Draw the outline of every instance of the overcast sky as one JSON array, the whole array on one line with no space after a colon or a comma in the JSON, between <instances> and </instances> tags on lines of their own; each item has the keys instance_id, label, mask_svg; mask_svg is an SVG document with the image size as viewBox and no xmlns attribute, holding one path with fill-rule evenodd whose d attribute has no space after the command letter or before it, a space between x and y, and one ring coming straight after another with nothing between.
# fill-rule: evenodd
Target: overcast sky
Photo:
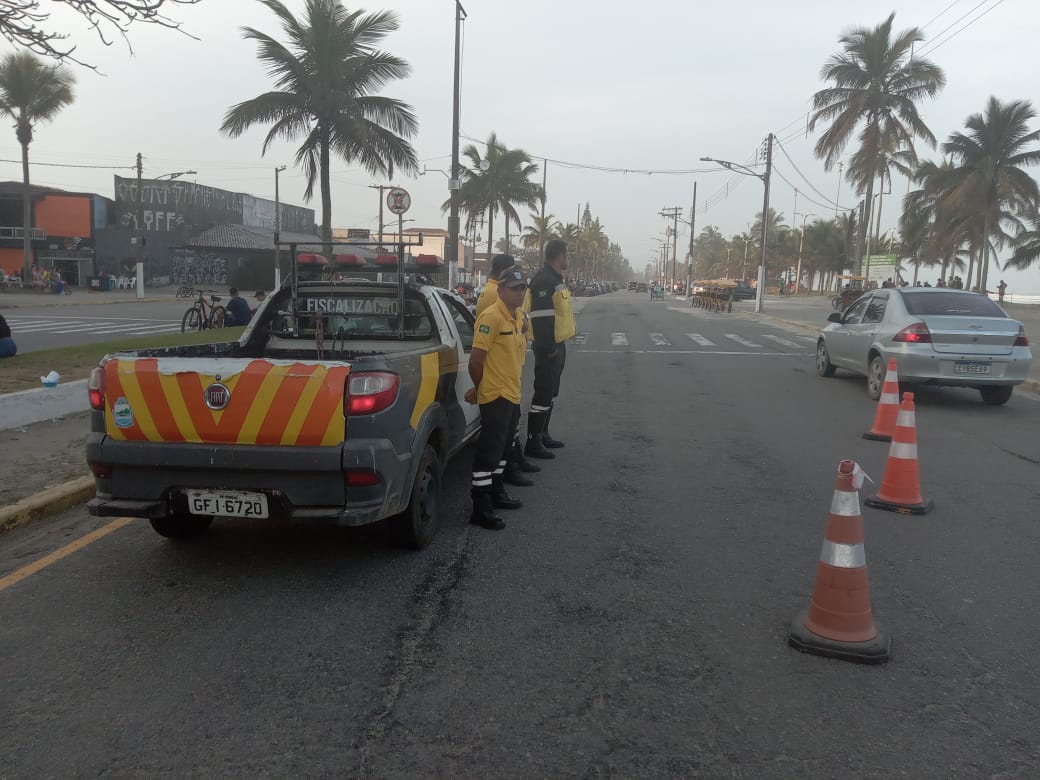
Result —
<instances>
[{"instance_id":1,"label":"overcast sky","mask_svg":"<svg viewBox=\"0 0 1040 780\"><path fill-rule=\"evenodd\" d=\"M823 86L818 71L849 26L878 24L894 9L896 30L922 25L927 41L917 50L946 70L948 84L940 96L920 109L940 143L993 94L1004 100L1027 99L1040 109L1037 39L1040 5L1034 0L917 0L894 5L836 0L692 2L685 0L646 0L633 4L579 0L467 0L462 78L462 135L484 140L493 130L506 145L521 147L535 157L582 165L635 170L697 170L690 174L607 172L548 163L548 212L572 222L586 202L640 273L666 227L660 209L682 205L688 218L694 182L698 184L697 230L712 223L728 235L746 230L761 205L762 188L757 179L704 170L703 155L749 163L768 132L777 133L794 164L777 149L776 170L792 183L774 178L771 203L790 223L802 221L794 213L833 217L835 200L849 208L856 202L847 185L815 159L805 125L811 95ZM194 168L199 183L273 198L275 165L290 165L282 177L282 199L303 205L304 176L292 167L295 146L280 143L261 158L262 128L232 141L217 130L228 107L272 87L239 27L245 24L278 35L275 18L255 0L205 0L197 6L170 10L198 40L143 25L132 30L133 56L119 43L103 48L67 10L56 17L73 36L82 57L98 65L104 76L78 67L77 100L52 123L38 128L31 152L34 182L113 197L112 174L130 175L136 151L144 153L146 177ZM385 48L410 62L414 73L383 92L412 104L422 125L414 143L420 159L431 169L450 168L453 0L380 0L360 7L398 11L402 28L385 40ZM378 228L378 197L368 173L337 160L333 169L333 226ZM426 176L396 180L413 194L412 227L446 227L439 205L447 198L446 177L433 169ZM990 272L1007 278L1011 291L1040 293L1040 266L1024 274ZM897 178L883 211L882 231L895 226L906 182ZM14 131L0 137L0 158L19 160ZM21 179L18 163L2 162L1 178ZM44 167L42 163L119 166L124 169ZM681 226L680 249L688 242L688 228ZM922 158L938 154L921 147ZM309 204L320 215L318 198Z\"/></svg>"}]
</instances>

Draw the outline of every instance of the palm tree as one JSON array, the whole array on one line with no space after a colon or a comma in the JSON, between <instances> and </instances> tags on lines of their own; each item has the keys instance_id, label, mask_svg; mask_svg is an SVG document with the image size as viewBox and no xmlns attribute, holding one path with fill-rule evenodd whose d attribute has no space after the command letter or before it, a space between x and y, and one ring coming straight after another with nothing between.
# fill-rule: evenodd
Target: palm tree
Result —
<instances>
[{"instance_id":1,"label":"palm tree","mask_svg":"<svg viewBox=\"0 0 1040 780\"><path fill-rule=\"evenodd\" d=\"M978 287L984 293L988 277L990 241L1002 247L1009 238L1002 226L1016 223L1019 215L1030 215L1040 203L1040 187L1023 168L1040 163L1040 130L1029 131L1028 124L1037 114L1029 101L1017 100L1005 103L991 96L983 113L972 114L966 121L966 132L953 133L943 146L944 152L952 157L954 165L949 177L949 186L945 198L950 207L961 215L981 217L981 230L974 235L981 253Z\"/></svg>"},{"instance_id":2,"label":"palm tree","mask_svg":"<svg viewBox=\"0 0 1040 780\"><path fill-rule=\"evenodd\" d=\"M220 131L237 138L254 124L271 125L261 150L264 155L275 139L303 140L296 154L296 164L302 164L308 181L304 196L309 201L318 180L322 199L322 238L327 247L332 242L330 172L333 152L348 163L357 163L374 175L392 180L395 169L407 172L417 171L417 157L408 139L414 136L419 124L410 106L398 100L372 94L389 82L408 76L411 67L402 59L376 48L383 38L400 26L396 13L349 11L337 0L307 0L300 20L296 19L280 0L259 0L280 19L287 46L252 28L243 28L243 37L258 41L258 57L274 79L276 89L229 108Z\"/></svg>"},{"instance_id":3,"label":"palm tree","mask_svg":"<svg viewBox=\"0 0 1040 780\"><path fill-rule=\"evenodd\" d=\"M526 206L533 209L541 199L542 187L529 179L540 169L522 149L508 149L497 137L496 133L490 133L484 154L473 144L467 146L461 153L469 160L469 165L463 167L460 197L464 209L471 215L487 210L489 214L488 225L488 255L493 248L493 225L496 211L500 211L506 218L505 233L508 241L510 224L515 224L519 229L521 222L514 205ZM451 204L447 200L441 207L445 212Z\"/></svg>"},{"instance_id":4,"label":"palm tree","mask_svg":"<svg viewBox=\"0 0 1040 780\"><path fill-rule=\"evenodd\" d=\"M814 113L810 120L810 130L823 121L831 123L815 145L816 156L824 160L825 169L829 171L839 159L857 127L861 127L858 147L849 163L850 180L865 197L865 212L860 223L855 254L857 275L862 272L862 249L871 218L874 181L877 176L887 177L889 164L898 152L903 165L917 164L913 143L916 135L934 148L935 138L918 114L916 103L923 98L935 96L945 84L945 75L941 69L925 58L912 56L913 45L925 39L919 28L911 28L892 37L893 13L881 24L871 29L858 26L841 36L842 51L831 56L821 70L821 78L834 84L817 92L813 99Z\"/></svg>"},{"instance_id":5,"label":"palm tree","mask_svg":"<svg viewBox=\"0 0 1040 780\"><path fill-rule=\"evenodd\" d=\"M63 66L50 66L30 52L8 54L0 64L0 112L14 120L17 140L21 146L23 177L23 282L31 280L32 264L31 235L32 231L30 178L28 149L33 140L35 126L41 122L50 121L66 106L74 101L73 85L76 77Z\"/></svg>"},{"instance_id":6,"label":"palm tree","mask_svg":"<svg viewBox=\"0 0 1040 780\"><path fill-rule=\"evenodd\" d=\"M540 251L544 241L553 238L559 226L559 222L552 213L543 218L538 214L533 213L529 215L530 222L520 240L523 247L529 251L537 253Z\"/></svg>"},{"instance_id":7,"label":"palm tree","mask_svg":"<svg viewBox=\"0 0 1040 780\"><path fill-rule=\"evenodd\" d=\"M1040 212L1035 212L1031 218L1032 228L1022 230L1014 239L1014 252L1012 256L1004 265L1004 270L1011 268L1025 270L1040 259Z\"/></svg>"}]
</instances>

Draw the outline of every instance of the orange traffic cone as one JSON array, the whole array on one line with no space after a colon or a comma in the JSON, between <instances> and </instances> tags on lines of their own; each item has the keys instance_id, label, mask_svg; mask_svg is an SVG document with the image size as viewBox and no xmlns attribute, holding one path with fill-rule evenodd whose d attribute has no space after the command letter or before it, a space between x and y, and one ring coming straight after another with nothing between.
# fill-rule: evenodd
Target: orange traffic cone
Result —
<instances>
[{"instance_id":1,"label":"orange traffic cone","mask_svg":"<svg viewBox=\"0 0 1040 780\"><path fill-rule=\"evenodd\" d=\"M861 435L866 439L888 442L892 440L892 435L895 429L899 408L899 391L897 366L895 358L889 358L887 369L882 391L871 430Z\"/></svg>"},{"instance_id":2,"label":"orange traffic cone","mask_svg":"<svg viewBox=\"0 0 1040 780\"><path fill-rule=\"evenodd\" d=\"M804 652L861 663L883 663L890 658L890 637L873 622L871 608L858 492L864 473L852 460L843 460L839 466L836 484L817 571L815 586L809 609L796 616L789 630L789 645Z\"/></svg>"},{"instance_id":3,"label":"orange traffic cone","mask_svg":"<svg viewBox=\"0 0 1040 780\"><path fill-rule=\"evenodd\" d=\"M884 474L877 496L864 501L867 506L905 514L924 514L933 508L933 501L923 499L921 494L915 418L914 393L906 392L903 396Z\"/></svg>"}]
</instances>

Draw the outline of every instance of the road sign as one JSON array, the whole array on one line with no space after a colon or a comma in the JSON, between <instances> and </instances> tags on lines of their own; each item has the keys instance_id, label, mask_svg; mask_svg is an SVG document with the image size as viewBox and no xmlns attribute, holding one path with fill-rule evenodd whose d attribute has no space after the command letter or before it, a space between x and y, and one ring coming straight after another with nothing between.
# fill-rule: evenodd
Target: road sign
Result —
<instances>
[{"instance_id":1,"label":"road sign","mask_svg":"<svg viewBox=\"0 0 1040 780\"><path fill-rule=\"evenodd\" d=\"M388 208L392 213L400 215L408 211L411 204L411 199L409 193L402 188L395 187L388 190L386 203Z\"/></svg>"}]
</instances>

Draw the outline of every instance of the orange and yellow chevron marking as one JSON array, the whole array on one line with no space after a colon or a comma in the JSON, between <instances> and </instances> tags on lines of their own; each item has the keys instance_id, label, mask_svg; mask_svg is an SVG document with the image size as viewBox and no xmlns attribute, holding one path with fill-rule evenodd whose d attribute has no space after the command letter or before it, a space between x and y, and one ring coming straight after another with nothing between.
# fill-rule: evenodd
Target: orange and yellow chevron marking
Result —
<instances>
[{"instance_id":1,"label":"orange and yellow chevron marking","mask_svg":"<svg viewBox=\"0 0 1040 780\"><path fill-rule=\"evenodd\" d=\"M417 429L422 416L435 399L441 372L441 362L438 353L426 353L421 356L421 375L420 384L410 420L410 424L413 429Z\"/></svg>"},{"instance_id":2,"label":"orange and yellow chevron marking","mask_svg":"<svg viewBox=\"0 0 1040 780\"><path fill-rule=\"evenodd\" d=\"M112 360L105 367L106 429L114 438L131 441L329 446L342 442L344 434L343 393L349 367L306 364L275 365L263 360L251 360L243 371L220 382L230 390L230 400L225 410L210 410L204 402L205 388L216 381L215 376L186 371L175 374L160 374L157 359L140 358L132 361ZM123 417L124 427L116 426L115 404L128 405L132 418Z\"/></svg>"}]
</instances>

